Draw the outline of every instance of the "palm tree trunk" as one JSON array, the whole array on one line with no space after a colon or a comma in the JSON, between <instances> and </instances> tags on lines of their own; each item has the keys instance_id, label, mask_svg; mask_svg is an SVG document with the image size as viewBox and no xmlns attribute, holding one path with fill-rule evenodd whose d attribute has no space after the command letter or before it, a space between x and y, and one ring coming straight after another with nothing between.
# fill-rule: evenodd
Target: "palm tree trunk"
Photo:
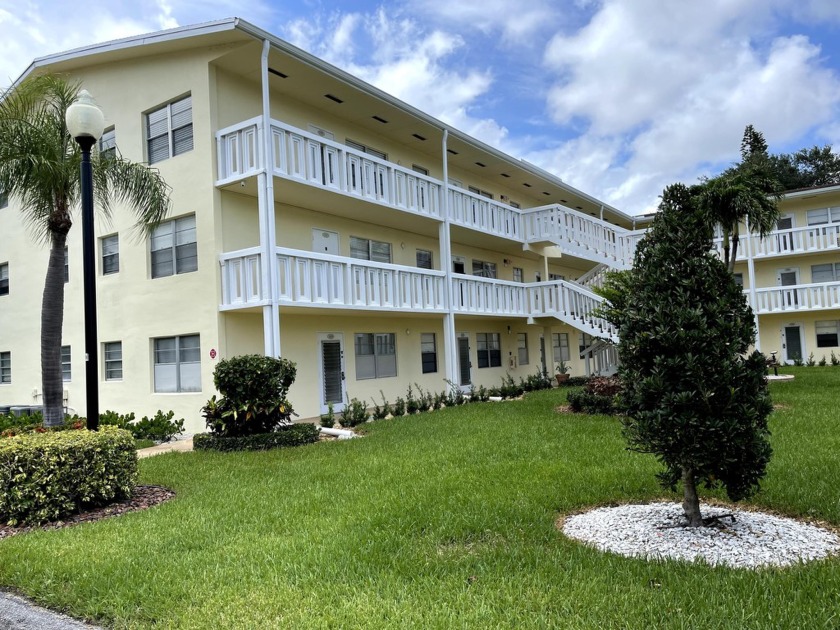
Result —
<instances>
[{"instance_id":1,"label":"palm tree trunk","mask_svg":"<svg viewBox=\"0 0 840 630\"><path fill-rule=\"evenodd\" d=\"M61 424L64 418L62 369L61 364L61 351L64 299L64 270L66 233L52 231L50 237L50 253L42 301L41 318L41 361L44 419L44 426L56 426Z\"/></svg>"},{"instance_id":2,"label":"palm tree trunk","mask_svg":"<svg viewBox=\"0 0 840 630\"><path fill-rule=\"evenodd\" d=\"M694 472L692 468L683 468L682 475L683 488L684 492L683 507L687 522L687 527L698 527L703 525L699 504L699 498L697 494Z\"/></svg>"},{"instance_id":3,"label":"palm tree trunk","mask_svg":"<svg viewBox=\"0 0 840 630\"><path fill-rule=\"evenodd\" d=\"M739 233L737 227L732 236L732 244L731 257L728 262L728 269L730 274L734 274L734 270L737 254L739 243Z\"/></svg>"},{"instance_id":4,"label":"palm tree trunk","mask_svg":"<svg viewBox=\"0 0 840 630\"><path fill-rule=\"evenodd\" d=\"M728 268L729 267L730 259L730 234L728 229L724 229L723 232L722 245L724 253L724 262Z\"/></svg>"}]
</instances>

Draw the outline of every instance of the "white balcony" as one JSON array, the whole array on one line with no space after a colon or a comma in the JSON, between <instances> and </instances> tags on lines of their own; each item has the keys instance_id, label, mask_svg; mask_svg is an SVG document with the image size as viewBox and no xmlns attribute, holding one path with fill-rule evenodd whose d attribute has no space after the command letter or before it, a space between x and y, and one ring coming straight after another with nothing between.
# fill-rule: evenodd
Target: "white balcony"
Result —
<instances>
[{"instance_id":1,"label":"white balcony","mask_svg":"<svg viewBox=\"0 0 840 630\"><path fill-rule=\"evenodd\" d=\"M756 303L754 310L759 314L764 314L823 310L840 308L840 283L835 282L831 283L818 283L756 289Z\"/></svg>"},{"instance_id":2,"label":"white balcony","mask_svg":"<svg viewBox=\"0 0 840 630\"><path fill-rule=\"evenodd\" d=\"M737 261L747 261L748 246L752 248L752 255L755 260L770 258L828 252L840 252L840 226L833 225L803 227L774 231L765 238L761 239L754 235L741 235L737 255ZM718 252L723 256L722 238L715 238L714 245Z\"/></svg>"},{"instance_id":3,"label":"white balcony","mask_svg":"<svg viewBox=\"0 0 840 630\"><path fill-rule=\"evenodd\" d=\"M441 272L365 261L284 248L276 248L275 262L277 266L279 303L286 306L374 310L398 310L406 312L445 312L445 274ZM221 255L220 260L222 268L222 303L219 310L225 310L264 305L270 303L261 279L261 256L256 248Z\"/></svg>"},{"instance_id":4,"label":"white balcony","mask_svg":"<svg viewBox=\"0 0 840 630\"><path fill-rule=\"evenodd\" d=\"M523 241L522 220L522 214L520 210L508 205L459 188L448 187L450 220L454 224L481 231L486 233L521 242Z\"/></svg>"}]
</instances>

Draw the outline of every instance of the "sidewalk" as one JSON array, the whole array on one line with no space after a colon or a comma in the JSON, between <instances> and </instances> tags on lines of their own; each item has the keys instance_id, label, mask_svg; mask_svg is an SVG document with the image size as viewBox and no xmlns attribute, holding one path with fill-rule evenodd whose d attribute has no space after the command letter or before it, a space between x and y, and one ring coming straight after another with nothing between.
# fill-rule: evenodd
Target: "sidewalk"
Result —
<instances>
[{"instance_id":1,"label":"sidewalk","mask_svg":"<svg viewBox=\"0 0 840 630\"><path fill-rule=\"evenodd\" d=\"M71 618L65 615L43 608L24 598L5 591L0 591L0 629L5 630L90 630L100 628Z\"/></svg>"},{"instance_id":2,"label":"sidewalk","mask_svg":"<svg viewBox=\"0 0 840 630\"><path fill-rule=\"evenodd\" d=\"M193 440L191 436L187 438L159 444L148 448L138 450L137 453L138 458L142 458L170 452L188 452L193 450Z\"/></svg>"}]
</instances>

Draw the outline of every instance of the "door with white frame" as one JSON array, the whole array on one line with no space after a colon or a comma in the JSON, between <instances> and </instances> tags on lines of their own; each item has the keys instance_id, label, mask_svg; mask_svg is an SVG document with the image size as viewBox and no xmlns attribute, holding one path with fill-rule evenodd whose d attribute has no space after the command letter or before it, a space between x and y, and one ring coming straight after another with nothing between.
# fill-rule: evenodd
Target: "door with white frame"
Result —
<instances>
[{"instance_id":1,"label":"door with white frame","mask_svg":"<svg viewBox=\"0 0 840 630\"><path fill-rule=\"evenodd\" d=\"M329 404L332 403L334 412L338 412L344 409L346 397L343 333L319 333L318 338L318 352L320 372L320 401L321 413L327 413Z\"/></svg>"},{"instance_id":2,"label":"door with white frame","mask_svg":"<svg viewBox=\"0 0 840 630\"><path fill-rule=\"evenodd\" d=\"M782 306L785 308L793 308L798 307L799 302L798 297L798 292L794 289L783 289L787 287L798 285L800 277L799 272L799 268L785 268L783 269L778 269L776 276L777 286L782 287Z\"/></svg>"},{"instance_id":3,"label":"door with white frame","mask_svg":"<svg viewBox=\"0 0 840 630\"><path fill-rule=\"evenodd\" d=\"M782 329L782 358L784 362L791 363L804 360L805 353L804 326L799 322L795 322L784 325Z\"/></svg>"},{"instance_id":4,"label":"door with white frame","mask_svg":"<svg viewBox=\"0 0 840 630\"><path fill-rule=\"evenodd\" d=\"M794 249L793 234L787 230L792 230L795 226L793 214L782 214L777 222L777 230L780 232L776 235L777 243L777 250L780 252L791 251Z\"/></svg>"},{"instance_id":5,"label":"door with white frame","mask_svg":"<svg viewBox=\"0 0 840 630\"><path fill-rule=\"evenodd\" d=\"M457 335L458 366L459 380L459 385L463 387L468 387L471 383L471 362L470 355L469 334L464 332Z\"/></svg>"}]
</instances>

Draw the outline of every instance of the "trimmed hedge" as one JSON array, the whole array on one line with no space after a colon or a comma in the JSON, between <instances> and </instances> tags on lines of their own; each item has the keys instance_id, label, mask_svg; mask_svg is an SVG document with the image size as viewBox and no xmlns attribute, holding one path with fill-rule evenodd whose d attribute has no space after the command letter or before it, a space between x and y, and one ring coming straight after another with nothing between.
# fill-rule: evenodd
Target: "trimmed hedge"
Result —
<instances>
[{"instance_id":1,"label":"trimmed hedge","mask_svg":"<svg viewBox=\"0 0 840 630\"><path fill-rule=\"evenodd\" d=\"M138 470L134 439L130 432L103 425L98 432L83 430L26 434L0 440L0 522L5 522L12 526L35 525L55 520L90 507L100 506L131 496L137 482Z\"/></svg>"},{"instance_id":2,"label":"trimmed hedge","mask_svg":"<svg viewBox=\"0 0 840 630\"><path fill-rule=\"evenodd\" d=\"M196 434L193 439L193 446L195 450L213 450L222 452L241 451L266 450L281 447L298 446L318 441L320 432L316 425L308 423L285 425L274 432L242 436L224 437L208 433Z\"/></svg>"}]
</instances>

